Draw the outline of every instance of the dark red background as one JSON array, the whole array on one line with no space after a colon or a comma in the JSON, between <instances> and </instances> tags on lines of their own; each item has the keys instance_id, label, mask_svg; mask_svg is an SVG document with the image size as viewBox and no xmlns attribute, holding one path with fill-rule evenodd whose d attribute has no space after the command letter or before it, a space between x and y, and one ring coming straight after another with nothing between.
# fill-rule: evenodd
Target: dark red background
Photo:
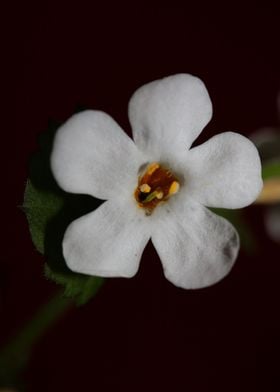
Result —
<instances>
[{"instance_id":1,"label":"dark red background","mask_svg":"<svg viewBox=\"0 0 280 392\"><path fill-rule=\"evenodd\" d=\"M113 116L123 128L130 132L127 116L127 103L134 90L148 81L179 72L193 73L204 80L213 102L214 117L199 141L205 140L214 133L236 129L245 136L265 125L277 125L276 96L280 88L279 29L279 12L270 6L234 7L222 8L214 4L206 8L188 3L184 7L146 6L134 2L130 7L112 8L109 3L102 8L76 2L75 6L39 2L38 6L25 4L14 8L9 29L5 36L11 62L7 76L12 96L8 102L12 113L9 124L17 123L2 130L5 181L2 193L3 201L4 228L1 266L1 342L12 336L56 290L56 286L43 278L43 259L35 250L30 240L26 219L18 207L22 202L29 156L37 147L37 136L47 128L48 120L65 121L79 106L103 110ZM191 391L256 391L258 386L270 391L276 390L279 349L279 247L268 239L262 224L264 208L250 206L245 214L260 245L257 255L249 256L242 251L231 274L219 284L205 290L187 291L176 288L164 279L159 259L150 244L144 253L139 273L134 279L108 279L97 297L85 306L68 312L37 344L24 377L28 391L144 391L148 390Z\"/></svg>"}]
</instances>

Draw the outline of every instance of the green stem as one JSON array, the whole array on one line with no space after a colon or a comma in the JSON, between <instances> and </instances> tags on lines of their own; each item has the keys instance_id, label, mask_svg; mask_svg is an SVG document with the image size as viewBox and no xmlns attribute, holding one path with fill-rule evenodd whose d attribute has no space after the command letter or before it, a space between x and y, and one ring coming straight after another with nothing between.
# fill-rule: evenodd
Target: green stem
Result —
<instances>
[{"instance_id":1,"label":"green stem","mask_svg":"<svg viewBox=\"0 0 280 392\"><path fill-rule=\"evenodd\" d=\"M32 320L28 322L26 326L24 326L20 333L0 351L0 386L12 386L18 377L19 373L23 370L29 359L32 348L34 344L45 332L66 310L72 306L73 301L67 298L63 297L61 293L55 296L39 310Z\"/></svg>"}]
</instances>

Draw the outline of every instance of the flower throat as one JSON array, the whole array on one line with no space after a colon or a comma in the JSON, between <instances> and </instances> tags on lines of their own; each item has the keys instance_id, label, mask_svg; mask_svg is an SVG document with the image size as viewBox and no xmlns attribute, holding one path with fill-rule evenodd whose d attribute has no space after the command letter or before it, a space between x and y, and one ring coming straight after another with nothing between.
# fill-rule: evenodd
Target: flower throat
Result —
<instances>
[{"instance_id":1,"label":"flower throat","mask_svg":"<svg viewBox=\"0 0 280 392\"><path fill-rule=\"evenodd\" d=\"M145 209L146 215L151 215L156 206L165 201L178 192L180 187L179 183L177 179L170 170L165 168L158 163L154 162L149 164L145 171L143 175L139 176L138 181L138 185L135 190L134 195L139 207Z\"/></svg>"}]
</instances>

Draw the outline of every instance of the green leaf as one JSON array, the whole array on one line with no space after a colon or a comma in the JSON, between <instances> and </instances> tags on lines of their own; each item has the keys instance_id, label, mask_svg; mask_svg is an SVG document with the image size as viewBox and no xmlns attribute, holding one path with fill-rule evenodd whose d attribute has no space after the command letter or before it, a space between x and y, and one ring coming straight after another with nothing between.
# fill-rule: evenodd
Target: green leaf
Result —
<instances>
[{"instance_id":1,"label":"green leaf","mask_svg":"<svg viewBox=\"0 0 280 392\"><path fill-rule=\"evenodd\" d=\"M265 163L263 163L262 168L262 176L264 180L277 177L280 177L280 160L275 160Z\"/></svg>"},{"instance_id":2,"label":"green leaf","mask_svg":"<svg viewBox=\"0 0 280 392\"><path fill-rule=\"evenodd\" d=\"M64 295L71 298L74 298L78 306L86 303L90 298L94 296L103 283L105 279L99 277L83 275L71 272L67 273L55 272L46 264L45 269L45 273L46 277L64 286Z\"/></svg>"},{"instance_id":3,"label":"green leaf","mask_svg":"<svg viewBox=\"0 0 280 392\"><path fill-rule=\"evenodd\" d=\"M38 189L34 186L30 180L28 180L26 185L24 197L23 209L27 217L28 222L32 240L36 248L40 253L44 254L45 235L48 224L55 215L62 209L63 203L63 198L59 195L51 192Z\"/></svg>"},{"instance_id":4,"label":"green leaf","mask_svg":"<svg viewBox=\"0 0 280 392\"><path fill-rule=\"evenodd\" d=\"M102 278L75 273L68 268L65 262L62 251L62 243L65 230L72 221L96 209L102 202L90 196L84 195L74 195L66 193L59 188L54 179L50 167L50 156L56 127L50 127L50 129L40 137L40 144L41 148L32 158L30 164L30 177L27 182L24 197L23 210L26 214L33 243L38 251L44 255L46 260L45 273L46 277L63 286L65 296L73 298L77 304L84 304L95 294L103 282Z\"/></svg>"},{"instance_id":5,"label":"green leaf","mask_svg":"<svg viewBox=\"0 0 280 392\"><path fill-rule=\"evenodd\" d=\"M91 197L74 195L60 194L40 189L34 186L29 179L26 186L23 208L26 214L28 221L32 239L37 249L46 256L45 274L47 278L52 280L57 283L64 286L64 295L73 298L79 305L84 304L92 297L93 297L103 282L102 278L75 273L68 269L62 254L62 242L64 233L69 223L77 217L82 215L93 208Z\"/></svg>"}]
</instances>

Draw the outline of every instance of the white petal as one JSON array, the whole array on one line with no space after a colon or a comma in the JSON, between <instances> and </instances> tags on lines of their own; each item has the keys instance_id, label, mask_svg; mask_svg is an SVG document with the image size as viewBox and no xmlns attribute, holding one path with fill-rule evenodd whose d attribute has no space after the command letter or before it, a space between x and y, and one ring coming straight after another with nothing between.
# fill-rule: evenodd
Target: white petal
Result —
<instances>
[{"instance_id":1,"label":"white petal","mask_svg":"<svg viewBox=\"0 0 280 392\"><path fill-rule=\"evenodd\" d=\"M67 228L63 242L63 253L67 264L70 269L76 272L97 276L112 277L131 277L137 272L142 253L150 237L150 233L145 224L144 216L137 211L136 203L132 204L133 200L126 203L115 200L105 202L94 211L76 220Z\"/></svg>"},{"instance_id":2,"label":"white petal","mask_svg":"<svg viewBox=\"0 0 280 392\"><path fill-rule=\"evenodd\" d=\"M132 97L129 104L129 117L133 132L133 137L138 147L143 151L156 155L156 159L160 159L163 151L165 157L169 153L177 154L180 151L184 150L191 145L211 118L212 114L212 105L207 91L202 81L194 76L187 74L177 74L145 85L137 90Z\"/></svg>"},{"instance_id":3,"label":"white petal","mask_svg":"<svg viewBox=\"0 0 280 392\"><path fill-rule=\"evenodd\" d=\"M262 188L261 165L259 155L257 149L250 140L239 134L231 132L226 132L213 137L205 143L190 150L184 163L185 167L185 185L191 196L204 205L211 207L232 208L242 208L252 203L258 196Z\"/></svg>"},{"instance_id":4,"label":"white petal","mask_svg":"<svg viewBox=\"0 0 280 392\"><path fill-rule=\"evenodd\" d=\"M193 289L205 287L216 283L229 273L236 259L239 248L239 238L237 233L233 226L225 219L216 215L206 208L194 202L189 201L185 205L181 203L171 203L169 208L164 208L161 215L158 215L158 221L152 234L152 241L158 253L163 265L165 275L167 279L177 286L188 289Z\"/></svg>"},{"instance_id":5,"label":"white petal","mask_svg":"<svg viewBox=\"0 0 280 392\"><path fill-rule=\"evenodd\" d=\"M57 132L51 157L51 166L55 177L59 185L68 192L89 194L101 199L106 199L111 197L127 188L129 180L131 181L132 191L137 177L137 172L141 163L140 154L133 142L110 116L105 113L97 111L85 111L71 117Z\"/></svg>"}]
</instances>

